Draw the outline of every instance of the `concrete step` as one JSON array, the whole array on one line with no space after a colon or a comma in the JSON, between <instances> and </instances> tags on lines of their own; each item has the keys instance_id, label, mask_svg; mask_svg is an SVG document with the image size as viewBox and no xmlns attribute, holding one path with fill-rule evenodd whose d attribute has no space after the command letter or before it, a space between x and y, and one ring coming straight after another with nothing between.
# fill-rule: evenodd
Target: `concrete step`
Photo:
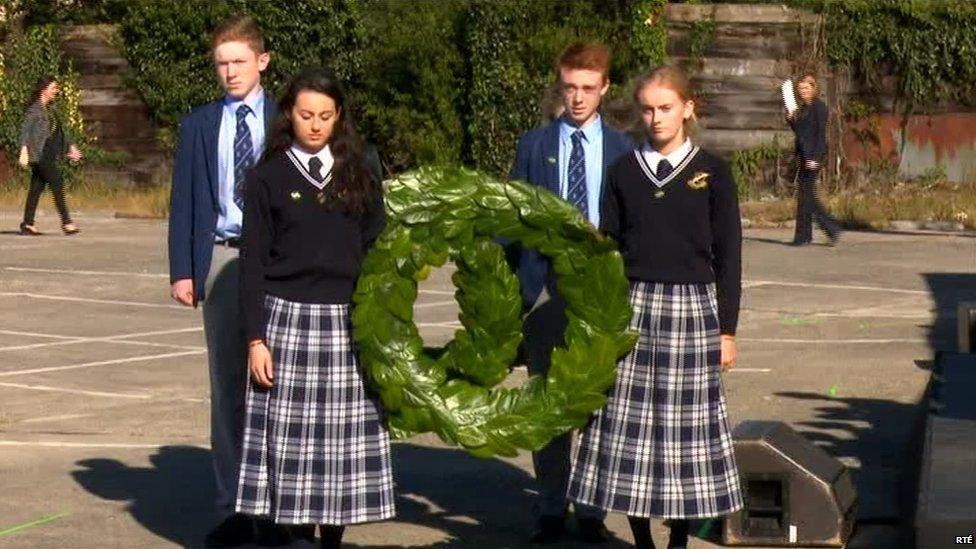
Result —
<instances>
[{"instance_id":1,"label":"concrete step","mask_svg":"<svg viewBox=\"0 0 976 549\"><path fill-rule=\"evenodd\" d=\"M82 90L81 99L80 103L83 108L88 107L109 107L142 106L143 102L136 92L132 90L119 88L106 88L104 89L86 89Z\"/></svg>"},{"instance_id":2,"label":"concrete step","mask_svg":"<svg viewBox=\"0 0 976 549\"><path fill-rule=\"evenodd\" d=\"M693 72L697 76L717 78L738 77L761 77L756 83L768 83L768 78L777 78L781 80L792 76L793 66L790 61L781 59L761 58L740 58L704 57L697 61L687 57L677 55L670 57L671 61L684 66L689 66L694 63L698 68Z\"/></svg>"},{"instance_id":3,"label":"concrete step","mask_svg":"<svg viewBox=\"0 0 976 549\"><path fill-rule=\"evenodd\" d=\"M108 89L115 89L124 88L124 82L121 74L84 74L79 77L78 82L79 87L83 90Z\"/></svg>"},{"instance_id":4,"label":"concrete step","mask_svg":"<svg viewBox=\"0 0 976 549\"><path fill-rule=\"evenodd\" d=\"M782 24L786 25L815 24L820 20L820 16L814 13L803 10L792 9L785 6L772 4L764 5L741 5L703 4L697 5L668 3L665 7L665 19L669 22L681 22L688 23L711 20L717 23L760 24Z\"/></svg>"}]
</instances>

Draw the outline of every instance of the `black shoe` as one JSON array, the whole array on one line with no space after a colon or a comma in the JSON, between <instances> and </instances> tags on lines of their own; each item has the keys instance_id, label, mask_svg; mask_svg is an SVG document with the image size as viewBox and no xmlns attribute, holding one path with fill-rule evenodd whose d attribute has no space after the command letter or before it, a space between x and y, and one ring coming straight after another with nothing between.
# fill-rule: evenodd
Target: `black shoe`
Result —
<instances>
[{"instance_id":1,"label":"black shoe","mask_svg":"<svg viewBox=\"0 0 976 549\"><path fill-rule=\"evenodd\" d=\"M799 247L799 246L803 246L811 244L812 240L794 240L788 245Z\"/></svg>"},{"instance_id":2,"label":"black shoe","mask_svg":"<svg viewBox=\"0 0 976 549\"><path fill-rule=\"evenodd\" d=\"M254 540L253 520L248 516L241 514L234 514L227 518L206 535L204 542L206 547L211 548L221 548L236 547L250 543Z\"/></svg>"},{"instance_id":3,"label":"black shoe","mask_svg":"<svg viewBox=\"0 0 976 549\"><path fill-rule=\"evenodd\" d=\"M828 234L828 244L830 247L834 247L839 243L841 231L839 230L835 230Z\"/></svg>"},{"instance_id":4,"label":"black shoe","mask_svg":"<svg viewBox=\"0 0 976 549\"><path fill-rule=\"evenodd\" d=\"M550 544L559 541L565 534L565 520L563 517L545 516L541 516L538 521L536 530L530 539L530 543L541 544Z\"/></svg>"},{"instance_id":5,"label":"black shoe","mask_svg":"<svg viewBox=\"0 0 976 549\"><path fill-rule=\"evenodd\" d=\"M256 531L254 540L257 545L263 547L280 547L288 545L293 541L289 527L277 524L268 519L259 519L255 521Z\"/></svg>"},{"instance_id":6,"label":"black shoe","mask_svg":"<svg viewBox=\"0 0 976 549\"><path fill-rule=\"evenodd\" d=\"M577 522L581 539L586 543L595 544L606 542L610 539L610 534L602 520L594 518L577 518Z\"/></svg>"}]
</instances>

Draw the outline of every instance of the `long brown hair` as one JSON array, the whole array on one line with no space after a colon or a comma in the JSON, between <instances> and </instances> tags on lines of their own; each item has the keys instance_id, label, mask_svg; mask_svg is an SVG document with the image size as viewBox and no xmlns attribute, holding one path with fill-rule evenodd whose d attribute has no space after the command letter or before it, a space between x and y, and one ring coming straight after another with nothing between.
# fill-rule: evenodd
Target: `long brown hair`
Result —
<instances>
[{"instance_id":1,"label":"long brown hair","mask_svg":"<svg viewBox=\"0 0 976 549\"><path fill-rule=\"evenodd\" d=\"M300 91L312 91L326 95L335 101L339 116L328 143L334 158L332 193L350 212L361 213L367 210L375 203L379 190L379 184L373 180L365 162L365 144L358 134L346 102L346 95L340 80L332 70L321 67L313 66L302 70L289 81L279 101L279 115L271 126L262 160L264 162L290 148L295 141L290 115Z\"/></svg>"}]
</instances>

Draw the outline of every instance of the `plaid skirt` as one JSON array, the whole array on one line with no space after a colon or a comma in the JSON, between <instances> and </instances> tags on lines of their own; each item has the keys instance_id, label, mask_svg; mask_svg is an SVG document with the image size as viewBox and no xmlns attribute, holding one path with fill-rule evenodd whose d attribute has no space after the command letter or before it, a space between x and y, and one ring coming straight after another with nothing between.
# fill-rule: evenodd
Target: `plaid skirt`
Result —
<instances>
[{"instance_id":1,"label":"plaid skirt","mask_svg":"<svg viewBox=\"0 0 976 549\"><path fill-rule=\"evenodd\" d=\"M393 483L389 440L378 399L368 394L353 348L348 304L311 304L291 302L269 295L265 302L267 322L266 339L273 361L274 387L264 390L250 381L247 388L245 431L236 508L238 512L268 517L277 523L345 525L387 519L394 515Z\"/></svg>"},{"instance_id":2,"label":"plaid skirt","mask_svg":"<svg viewBox=\"0 0 976 549\"><path fill-rule=\"evenodd\" d=\"M619 362L617 378L605 407L594 414L582 433L572 469L567 496L570 500L631 516L669 518L698 518L722 516L742 507L742 499L720 375L720 338L714 285L633 282L630 299L635 312L630 327L640 334L636 348Z\"/></svg>"}]
</instances>

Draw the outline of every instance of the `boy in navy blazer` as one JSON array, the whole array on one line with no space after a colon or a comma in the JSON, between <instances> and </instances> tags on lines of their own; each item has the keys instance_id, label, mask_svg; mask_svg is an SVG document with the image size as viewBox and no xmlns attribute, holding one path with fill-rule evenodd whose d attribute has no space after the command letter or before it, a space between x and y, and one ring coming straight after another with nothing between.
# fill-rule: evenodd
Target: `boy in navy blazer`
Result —
<instances>
[{"instance_id":1,"label":"boy in navy blazer","mask_svg":"<svg viewBox=\"0 0 976 549\"><path fill-rule=\"evenodd\" d=\"M522 180L545 188L576 206L593 225L598 227L603 180L607 170L618 158L635 148L630 138L604 124L598 110L602 99L609 87L609 51L605 45L577 43L568 47L556 61L556 74L561 94L563 113L547 126L524 133L519 139L515 165L510 179ZM524 304L529 313L524 322L525 342L530 373L543 375L547 372L553 347L563 344L563 333L566 326L565 303L556 291L548 260L535 250L523 249L519 255L517 268ZM533 463L539 487L539 496L536 504L537 528L531 539L535 543L555 543L565 534L565 518L568 508L566 493L570 467L571 434L567 433L551 442L546 448L533 454ZM575 514L583 541L595 543L604 541L609 537L603 523L604 513L596 508L575 505Z\"/></svg>"},{"instance_id":2,"label":"boy in navy blazer","mask_svg":"<svg viewBox=\"0 0 976 549\"><path fill-rule=\"evenodd\" d=\"M232 547L252 542L255 530L250 518L234 513L240 463L247 372L245 343L239 308L238 248L240 244L245 174L260 156L268 126L277 114L276 102L261 88L261 72L265 70L270 60L261 31L251 17L238 16L222 22L211 35L216 74L225 93L223 98L196 108L181 121L174 164L169 229L169 251L171 296L186 307L202 303L211 385L211 443L216 485L217 512L221 522L205 539L207 547Z\"/></svg>"}]
</instances>

